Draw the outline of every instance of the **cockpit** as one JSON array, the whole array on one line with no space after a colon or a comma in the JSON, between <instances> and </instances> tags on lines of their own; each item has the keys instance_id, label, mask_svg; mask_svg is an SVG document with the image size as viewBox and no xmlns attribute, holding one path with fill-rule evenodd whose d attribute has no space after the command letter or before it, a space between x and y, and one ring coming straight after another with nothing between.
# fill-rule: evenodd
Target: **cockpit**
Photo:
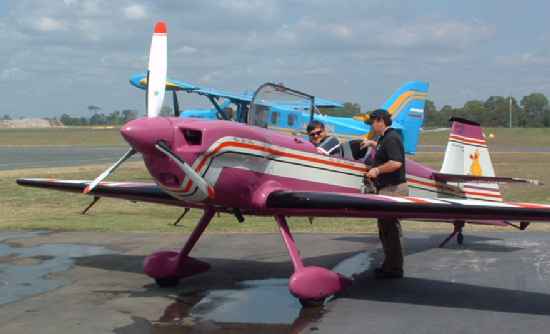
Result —
<instances>
[{"instance_id":1,"label":"cockpit","mask_svg":"<svg viewBox=\"0 0 550 334\"><path fill-rule=\"evenodd\" d=\"M250 104L250 109L247 116L247 124L289 133L301 137L311 137L306 139L313 143L311 136L312 134L308 132L308 124L315 120L319 113L315 105L315 97L311 95L284 86L280 84L266 83L261 86L255 91ZM340 139L330 134L330 129L326 128L329 138L322 142L313 144L317 147L319 154L330 155L336 158L340 158L353 161L359 161L363 162L367 156L367 149L361 147L362 139ZM317 119L316 123L321 123ZM301 123L297 126L297 122Z\"/></svg>"}]
</instances>

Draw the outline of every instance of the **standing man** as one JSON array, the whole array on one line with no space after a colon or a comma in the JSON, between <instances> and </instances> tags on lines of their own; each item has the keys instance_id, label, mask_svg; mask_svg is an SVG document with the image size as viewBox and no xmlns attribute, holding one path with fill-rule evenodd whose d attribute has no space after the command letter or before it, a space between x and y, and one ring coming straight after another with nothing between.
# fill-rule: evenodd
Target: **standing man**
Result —
<instances>
[{"instance_id":1,"label":"standing man","mask_svg":"<svg viewBox=\"0 0 550 334\"><path fill-rule=\"evenodd\" d=\"M341 144L337 137L329 135L328 131L325 127L324 123L317 120L312 120L308 125L306 129L308 134L309 140L312 144L316 146L319 153L329 156L342 156L342 151Z\"/></svg>"},{"instance_id":2,"label":"standing man","mask_svg":"<svg viewBox=\"0 0 550 334\"><path fill-rule=\"evenodd\" d=\"M372 112L367 122L371 124L373 130L379 137L378 141L366 140L363 143L363 147L376 147L376 152L372 164L372 168L367 172L366 177L373 181L379 195L408 196L408 191L406 180L404 147L400 134L394 129L390 127L392 123L391 115L385 109L377 109ZM375 276L382 279L389 278L402 278L404 274L403 269L403 250L401 242L401 228L399 220L395 218L379 218L378 222L379 236L383 247L385 258L381 267L375 270Z\"/></svg>"}]
</instances>

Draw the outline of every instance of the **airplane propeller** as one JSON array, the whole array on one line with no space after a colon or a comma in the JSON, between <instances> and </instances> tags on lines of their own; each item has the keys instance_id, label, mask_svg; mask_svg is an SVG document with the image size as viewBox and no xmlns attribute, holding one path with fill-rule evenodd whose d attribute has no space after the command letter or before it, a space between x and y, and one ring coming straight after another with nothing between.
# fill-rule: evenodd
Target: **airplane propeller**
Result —
<instances>
[{"instance_id":1,"label":"airplane propeller","mask_svg":"<svg viewBox=\"0 0 550 334\"><path fill-rule=\"evenodd\" d=\"M155 26L150 48L148 70L147 74L146 103L147 117L157 117L160 113L165 95L167 67L167 31L165 22L159 20ZM125 161L132 157L137 151L131 148L117 161L103 172L92 182L84 189L83 193L89 193L102 181L111 174Z\"/></svg>"}]
</instances>

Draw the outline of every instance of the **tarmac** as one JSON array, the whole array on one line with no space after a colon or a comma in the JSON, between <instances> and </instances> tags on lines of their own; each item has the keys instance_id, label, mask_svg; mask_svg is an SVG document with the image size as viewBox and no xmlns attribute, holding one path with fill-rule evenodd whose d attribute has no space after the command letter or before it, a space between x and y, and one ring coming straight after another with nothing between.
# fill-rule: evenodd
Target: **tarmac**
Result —
<instances>
[{"instance_id":1,"label":"tarmac","mask_svg":"<svg viewBox=\"0 0 550 334\"><path fill-rule=\"evenodd\" d=\"M76 166L101 163L110 163L119 159L128 149L127 147L79 147L65 146L57 147L54 146L50 147L0 147L0 170L9 170L29 168ZM133 159L141 159L141 155L137 154Z\"/></svg>"},{"instance_id":2,"label":"tarmac","mask_svg":"<svg viewBox=\"0 0 550 334\"><path fill-rule=\"evenodd\" d=\"M210 271L181 281L177 288L158 288L142 271L142 263L145 256L158 249L173 249L181 246L187 236L175 233L26 232L0 232L0 333L229 333L463 333L482 332L515 333L527 330L532 333L546 333L550 325L550 234L525 232L466 233L463 247L452 244L447 248L436 248L445 235L440 234L418 233L406 235L406 278L399 280L375 280L371 272L381 259L377 236L358 234L296 234L295 238L307 264L323 266L353 277L355 282L345 291L327 301L323 307L302 309L299 303L288 292L287 284L292 268L280 236L276 234L205 234L191 255L213 265Z\"/></svg>"},{"instance_id":3,"label":"tarmac","mask_svg":"<svg viewBox=\"0 0 550 334\"><path fill-rule=\"evenodd\" d=\"M126 152L128 148L123 146L119 147L73 147L69 146L59 147L0 147L0 170L7 170L29 168L75 166L88 164L105 163L110 163L116 161ZM501 153L550 153L550 147L519 147L495 146L490 148L490 152ZM419 145L418 152L444 152L446 147L443 145ZM141 156L138 154L131 159L140 160Z\"/></svg>"}]
</instances>

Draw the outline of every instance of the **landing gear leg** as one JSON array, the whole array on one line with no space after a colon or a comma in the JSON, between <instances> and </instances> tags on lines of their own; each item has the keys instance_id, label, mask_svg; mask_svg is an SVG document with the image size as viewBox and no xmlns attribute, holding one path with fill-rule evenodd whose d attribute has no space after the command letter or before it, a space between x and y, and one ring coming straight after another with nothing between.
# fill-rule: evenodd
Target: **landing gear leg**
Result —
<instances>
[{"instance_id":1,"label":"landing gear leg","mask_svg":"<svg viewBox=\"0 0 550 334\"><path fill-rule=\"evenodd\" d=\"M185 208L184 211L173 224L175 226L177 226L180 222L190 210L190 208Z\"/></svg>"},{"instance_id":2,"label":"landing gear leg","mask_svg":"<svg viewBox=\"0 0 550 334\"><path fill-rule=\"evenodd\" d=\"M295 271L289 280L289 289L291 293L299 299L302 306L306 307L322 305L327 297L341 291L344 287L350 283L350 280L339 274L322 267L310 266L305 267L287 223L285 217L277 214L275 218L284 243L289 253Z\"/></svg>"},{"instance_id":3,"label":"landing gear leg","mask_svg":"<svg viewBox=\"0 0 550 334\"><path fill-rule=\"evenodd\" d=\"M80 213L83 215L84 215L99 201L101 197L97 196L94 196L94 198L92 202Z\"/></svg>"},{"instance_id":4,"label":"landing gear leg","mask_svg":"<svg viewBox=\"0 0 550 334\"><path fill-rule=\"evenodd\" d=\"M456 221L452 224L454 224L454 229L452 233L438 246L442 249L452 238L456 236L457 242L460 245L462 245L464 240L463 229L465 222L463 221Z\"/></svg>"},{"instance_id":5,"label":"landing gear leg","mask_svg":"<svg viewBox=\"0 0 550 334\"><path fill-rule=\"evenodd\" d=\"M158 285L162 287L178 285L179 279L197 274L209 270L208 264L188 256L198 240L214 216L215 210L211 208L206 208L201 218L182 249L178 252L168 251L162 251L156 252L146 258L144 262L144 272L149 276L155 279Z\"/></svg>"}]
</instances>

